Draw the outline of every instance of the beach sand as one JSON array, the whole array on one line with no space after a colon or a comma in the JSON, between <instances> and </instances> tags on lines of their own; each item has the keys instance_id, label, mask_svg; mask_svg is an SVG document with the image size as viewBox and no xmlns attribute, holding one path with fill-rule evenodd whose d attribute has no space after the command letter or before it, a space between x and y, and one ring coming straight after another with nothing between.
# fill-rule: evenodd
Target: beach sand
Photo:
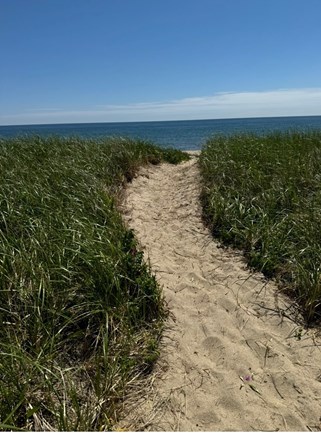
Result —
<instances>
[{"instance_id":1,"label":"beach sand","mask_svg":"<svg viewBox=\"0 0 321 435\"><path fill-rule=\"evenodd\" d=\"M177 166L166 164L145 167L127 188L123 206L123 213L128 226L134 230L145 256L163 289L164 296L170 312L161 344L159 361L147 384L127 401L121 428L131 430L172 431L321 431L321 341L316 330L305 330L295 319L296 315L290 301L278 292L275 283L266 281L262 275L248 270L240 253L219 247L202 222L199 198L199 173L195 154L191 160Z\"/></svg>"}]
</instances>

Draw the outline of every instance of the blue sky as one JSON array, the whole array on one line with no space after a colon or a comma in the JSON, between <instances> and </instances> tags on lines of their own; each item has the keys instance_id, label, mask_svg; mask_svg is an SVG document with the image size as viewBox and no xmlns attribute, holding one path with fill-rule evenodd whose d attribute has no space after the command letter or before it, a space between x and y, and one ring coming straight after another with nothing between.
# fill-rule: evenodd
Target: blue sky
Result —
<instances>
[{"instance_id":1,"label":"blue sky","mask_svg":"<svg viewBox=\"0 0 321 435\"><path fill-rule=\"evenodd\" d=\"M0 0L0 125L72 122L97 122L202 119L261 116L321 115L321 0Z\"/></svg>"}]
</instances>

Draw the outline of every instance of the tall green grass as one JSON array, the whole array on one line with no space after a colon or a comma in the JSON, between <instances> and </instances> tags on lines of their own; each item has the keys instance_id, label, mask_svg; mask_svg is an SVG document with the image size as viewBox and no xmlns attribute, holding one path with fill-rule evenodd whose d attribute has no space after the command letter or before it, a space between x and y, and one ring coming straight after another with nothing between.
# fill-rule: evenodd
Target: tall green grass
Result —
<instances>
[{"instance_id":1,"label":"tall green grass","mask_svg":"<svg viewBox=\"0 0 321 435\"><path fill-rule=\"evenodd\" d=\"M225 243L244 250L249 265L260 270L270 277L277 277L280 285L296 298L308 322L320 319L321 287L321 131L305 132L276 133L260 136L243 134L230 137L221 136L210 139L202 151L200 159L201 171L204 185L202 195L204 214L211 226L214 235Z\"/></svg>"},{"instance_id":2,"label":"tall green grass","mask_svg":"<svg viewBox=\"0 0 321 435\"><path fill-rule=\"evenodd\" d=\"M160 289L137 247L133 233L125 228L116 206L118 192L123 185L133 177L139 166L151 162L156 164L164 160L175 162L188 158L185 154L174 150L163 150L148 143L126 139L112 139L97 141L57 138L26 137L13 139L0 140L0 421L0 430L8 429L76 431L109 430L117 419L118 406L128 386L138 376L149 371L157 355L157 347L164 311Z\"/></svg>"}]
</instances>

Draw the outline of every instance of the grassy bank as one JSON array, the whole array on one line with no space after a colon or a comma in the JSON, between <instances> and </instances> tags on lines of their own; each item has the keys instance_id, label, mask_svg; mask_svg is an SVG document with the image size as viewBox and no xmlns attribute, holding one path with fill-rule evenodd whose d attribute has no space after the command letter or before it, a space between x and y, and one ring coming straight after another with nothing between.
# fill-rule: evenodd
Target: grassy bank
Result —
<instances>
[{"instance_id":1,"label":"grassy bank","mask_svg":"<svg viewBox=\"0 0 321 435\"><path fill-rule=\"evenodd\" d=\"M202 198L205 216L212 228L213 234L225 243L244 250L249 265L271 277L277 277L280 285L294 296L298 302L307 321L320 320L321 286L321 153L321 132L313 132L305 133L296 132L287 134L275 133L263 137L252 135L237 135L230 137L217 137L208 141L201 154L200 163L204 185Z\"/></svg>"},{"instance_id":2,"label":"grassy bank","mask_svg":"<svg viewBox=\"0 0 321 435\"><path fill-rule=\"evenodd\" d=\"M147 143L121 139L110 139L103 141L32 137L26 138L0 140L0 332L0 429L10 429L76 431L109 430L117 418L118 405L126 389L134 378L150 370L157 355L157 345L164 313L160 290L137 247L132 233L125 228L115 205L117 194L124 183L132 178L139 166L149 162L156 164L163 160L175 163L187 157L179 151L163 150Z\"/></svg>"}]
</instances>

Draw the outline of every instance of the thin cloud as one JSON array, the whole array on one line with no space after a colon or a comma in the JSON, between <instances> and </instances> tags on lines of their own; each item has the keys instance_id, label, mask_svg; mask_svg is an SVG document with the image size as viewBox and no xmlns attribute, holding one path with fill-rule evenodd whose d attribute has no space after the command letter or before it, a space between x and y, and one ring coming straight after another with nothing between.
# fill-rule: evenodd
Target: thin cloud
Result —
<instances>
[{"instance_id":1,"label":"thin cloud","mask_svg":"<svg viewBox=\"0 0 321 435\"><path fill-rule=\"evenodd\" d=\"M42 107L37 109L37 112L57 112L62 111L65 109L55 107L53 108ZM31 108L27 109L26 108L26 112L30 112L34 113L34 109L29 109Z\"/></svg>"},{"instance_id":2,"label":"thin cloud","mask_svg":"<svg viewBox=\"0 0 321 435\"><path fill-rule=\"evenodd\" d=\"M194 97L166 101L142 102L131 104L97 106L86 110L67 110L43 109L35 111L28 111L24 113L0 116L0 124L14 124L87 122L101 122L136 121L200 119L231 118L277 116L288 116L321 115L321 88L305 88L303 89L283 89L259 92L223 92L208 96Z\"/></svg>"}]
</instances>

